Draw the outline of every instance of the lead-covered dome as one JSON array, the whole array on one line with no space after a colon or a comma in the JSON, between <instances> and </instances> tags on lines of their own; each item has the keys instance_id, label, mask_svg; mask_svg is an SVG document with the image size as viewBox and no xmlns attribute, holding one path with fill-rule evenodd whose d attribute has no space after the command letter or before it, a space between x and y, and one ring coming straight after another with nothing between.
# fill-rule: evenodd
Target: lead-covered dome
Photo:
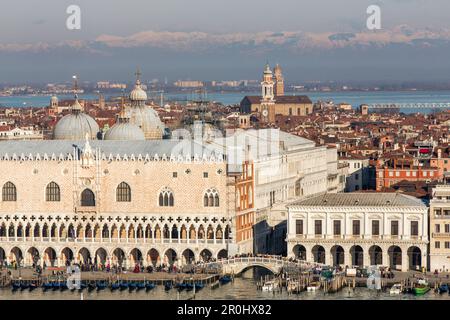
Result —
<instances>
[{"instance_id":1,"label":"lead-covered dome","mask_svg":"<svg viewBox=\"0 0 450 320\"><path fill-rule=\"evenodd\" d=\"M146 92L142 89L141 84L139 79L137 79L134 89L131 92L129 98L133 101L147 101L147 96Z\"/></svg>"},{"instance_id":2,"label":"lead-covered dome","mask_svg":"<svg viewBox=\"0 0 450 320\"><path fill-rule=\"evenodd\" d=\"M53 135L53 139L60 140L84 140L87 132L89 139L96 139L99 131L99 127L96 121L91 117L85 113L81 112L82 108L80 104L76 98L75 101L71 108L71 114L66 115L60 119L57 123L54 128Z\"/></svg>"},{"instance_id":3,"label":"lead-covered dome","mask_svg":"<svg viewBox=\"0 0 450 320\"><path fill-rule=\"evenodd\" d=\"M134 89L131 92L129 98L130 98L131 106L129 113L130 123L135 125L140 128L143 132L146 139L160 139L164 136L165 127L155 110L149 106L146 105L147 95L143 89L142 90L141 83L139 78L140 74L139 69L136 73L136 77L137 76Z\"/></svg>"},{"instance_id":4,"label":"lead-covered dome","mask_svg":"<svg viewBox=\"0 0 450 320\"><path fill-rule=\"evenodd\" d=\"M145 140L145 136L143 131L136 125L129 122L130 118L129 119L129 114L125 110L122 105L122 110L119 115L117 123L105 133L104 140Z\"/></svg>"},{"instance_id":5,"label":"lead-covered dome","mask_svg":"<svg viewBox=\"0 0 450 320\"><path fill-rule=\"evenodd\" d=\"M137 126L133 124L129 123L117 123L105 133L104 140L145 140L145 136L142 130Z\"/></svg>"},{"instance_id":6,"label":"lead-covered dome","mask_svg":"<svg viewBox=\"0 0 450 320\"><path fill-rule=\"evenodd\" d=\"M144 106L135 106L130 109L130 123L134 124L140 128L144 133L146 139L161 139L164 133L165 127L155 110L148 106L142 105Z\"/></svg>"}]
</instances>

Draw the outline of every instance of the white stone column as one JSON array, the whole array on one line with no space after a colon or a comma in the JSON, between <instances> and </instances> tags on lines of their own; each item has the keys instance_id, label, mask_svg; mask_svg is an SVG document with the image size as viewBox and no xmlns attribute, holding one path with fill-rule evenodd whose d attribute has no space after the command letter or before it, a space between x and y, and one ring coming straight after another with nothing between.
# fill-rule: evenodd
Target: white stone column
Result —
<instances>
[{"instance_id":1,"label":"white stone column","mask_svg":"<svg viewBox=\"0 0 450 320\"><path fill-rule=\"evenodd\" d=\"M370 266L370 256L368 247L363 247L363 266L365 267Z\"/></svg>"},{"instance_id":2,"label":"white stone column","mask_svg":"<svg viewBox=\"0 0 450 320\"><path fill-rule=\"evenodd\" d=\"M382 265L384 266L388 266L389 268L390 264L390 263L388 251L388 247L382 247Z\"/></svg>"},{"instance_id":3,"label":"white stone column","mask_svg":"<svg viewBox=\"0 0 450 320\"><path fill-rule=\"evenodd\" d=\"M407 252L407 248L403 247L401 247L402 253L402 260L401 271L405 272L408 271L409 263L408 255Z\"/></svg>"}]
</instances>

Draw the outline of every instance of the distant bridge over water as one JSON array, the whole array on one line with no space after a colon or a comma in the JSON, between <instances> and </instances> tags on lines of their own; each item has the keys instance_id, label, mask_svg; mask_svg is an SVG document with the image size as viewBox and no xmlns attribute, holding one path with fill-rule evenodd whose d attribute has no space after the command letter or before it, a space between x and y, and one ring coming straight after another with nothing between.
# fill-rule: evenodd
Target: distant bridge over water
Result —
<instances>
[{"instance_id":1,"label":"distant bridge over water","mask_svg":"<svg viewBox=\"0 0 450 320\"><path fill-rule=\"evenodd\" d=\"M248 269L254 267L261 267L271 271L272 273L276 274L283 270L295 272L308 270L314 267L321 267L323 264L307 262L305 261L291 261L285 257L272 256L268 257L240 257L225 259L221 259L214 262L203 263L195 267L206 273L209 270L224 274L239 274Z\"/></svg>"},{"instance_id":2,"label":"distant bridge over water","mask_svg":"<svg viewBox=\"0 0 450 320\"><path fill-rule=\"evenodd\" d=\"M374 104L365 104L367 105L369 109L443 109L450 108L450 103L376 103Z\"/></svg>"}]
</instances>

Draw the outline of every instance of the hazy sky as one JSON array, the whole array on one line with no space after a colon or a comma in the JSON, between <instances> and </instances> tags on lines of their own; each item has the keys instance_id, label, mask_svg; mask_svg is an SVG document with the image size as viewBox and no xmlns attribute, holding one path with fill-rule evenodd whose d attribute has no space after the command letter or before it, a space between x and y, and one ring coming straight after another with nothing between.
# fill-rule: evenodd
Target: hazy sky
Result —
<instances>
[{"instance_id":1,"label":"hazy sky","mask_svg":"<svg viewBox=\"0 0 450 320\"><path fill-rule=\"evenodd\" d=\"M390 78L390 74L380 74L381 69L394 74L395 60L399 63L396 78L408 80L424 72L426 77L443 79L450 66L447 58L450 40L450 1L444 0L207 0L2 0L0 10L0 66L5 72L0 73L0 81L27 79L33 80L58 79L77 69L85 73L85 78L120 78L124 71L138 64L154 77L168 76L172 78L259 78L259 66L269 59L280 63L293 71L291 79L336 79L343 77L363 79L367 77L375 79ZM366 8L372 4L380 5L383 36L374 37L366 28ZM71 3L81 7L81 30L66 30L66 9ZM324 43L330 33L364 33L353 42L332 41L332 45ZM283 42L272 41L252 43L252 34L259 40L264 32L281 33ZM433 57L434 61L429 64L428 57ZM365 32L374 38L366 39ZM357 65L351 71L352 61ZM408 30L397 28L406 25ZM404 58L412 59L409 65ZM424 44L423 39L433 40ZM368 45L373 47L364 53ZM289 36L285 32L296 32Z\"/></svg>"},{"instance_id":2,"label":"hazy sky","mask_svg":"<svg viewBox=\"0 0 450 320\"><path fill-rule=\"evenodd\" d=\"M366 9L371 3L381 6L383 26L387 28L397 25L406 24L417 27L449 27L450 0L286 0L113 0L2 0L2 10L0 10L0 41L24 42L35 41L53 41L67 39L91 39L103 33L119 35L126 35L145 30L166 31L199 31L216 33L301 30L315 32L331 31L336 32L353 31L365 29ZM82 11L82 30L74 32L65 29L66 9L71 4L79 5Z\"/></svg>"}]
</instances>

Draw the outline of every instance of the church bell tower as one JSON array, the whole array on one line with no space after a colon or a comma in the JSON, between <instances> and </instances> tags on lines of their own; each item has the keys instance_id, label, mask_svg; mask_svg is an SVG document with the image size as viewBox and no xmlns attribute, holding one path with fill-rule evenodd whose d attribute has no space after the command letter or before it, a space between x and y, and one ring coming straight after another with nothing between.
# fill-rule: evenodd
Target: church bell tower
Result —
<instances>
[{"instance_id":1,"label":"church bell tower","mask_svg":"<svg viewBox=\"0 0 450 320\"><path fill-rule=\"evenodd\" d=\"M261 106L262 118L264 122L275 122L275 113L274 106L275 108L274 91L274 87L273 74L268 63L267 62L263 75L263 81L261 82L262 94Z\"/></svg>"}]
</instances>

